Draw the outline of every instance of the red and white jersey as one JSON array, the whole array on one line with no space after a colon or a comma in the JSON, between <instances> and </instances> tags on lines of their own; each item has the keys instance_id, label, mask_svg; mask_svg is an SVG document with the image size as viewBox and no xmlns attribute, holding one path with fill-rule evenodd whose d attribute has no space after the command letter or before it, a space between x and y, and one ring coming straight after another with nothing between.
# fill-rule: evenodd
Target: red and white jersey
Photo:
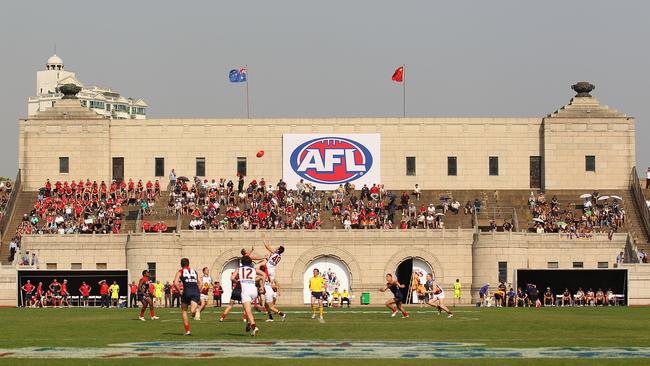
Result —
<instances>
[{"instance_id":1,"label":"red and white jersey","mask_svg":"<svg viewBox=\"0 0 650 366\"><path fill-rule=\"evenodd\" d=\"M434 281L432 288L433 294L436 295L444 294L444 290L435 282Z\"/></svg>"},{"instance_id":2,"label":"red and white jersey","mask_svg":"<svg viewBox=\"0 0 650 366\"><path fill-rule=\"evenodd\" d=\"M243 290L247 288L249 289L253 288L254 289L256 288L255 283L256 274L256 270L253 266L240 265L238 272L239 282L241 285Z\"/></svg>"},{"instance_id":3,"label":"red and white jersey","mask_svg":"<svg viewBox=\"0 0 650 366\"><path fill-rule=\"evenodd\" d=\"M281 260L281 254L277 253L274 253L270 255L267 261L267 267L269 270L273 270L277 267Z\"/></svg>"},{"instance_id":4,"label":"red and white jersey","mask_svg":"<svg viewBox=\"0 0 650 366\"><path fill-rule=\"evenodd\" d=\"M209 291L210 284L212 283L212 278L209 276L203 275L202 278L202 283L201 294L207 295Z\"/></svg>"}]
</instances>

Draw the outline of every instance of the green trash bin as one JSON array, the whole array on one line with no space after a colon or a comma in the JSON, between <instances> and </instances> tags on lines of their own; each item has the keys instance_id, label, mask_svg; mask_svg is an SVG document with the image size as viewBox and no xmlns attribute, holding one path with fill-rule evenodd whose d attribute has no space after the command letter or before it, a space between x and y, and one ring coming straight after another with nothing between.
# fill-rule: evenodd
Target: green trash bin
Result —
<instances>
[{"instance_id":1,"label":"green trash bin","mask_svg":"<svg viewBox=\"0 0 650 366\"><path fill-rule=\"evenodd\" d=\"M361 304L364 305L369 305L370 303L370 293L368 292L363 292L361 298Z\"/></svg>"}]
</instances>

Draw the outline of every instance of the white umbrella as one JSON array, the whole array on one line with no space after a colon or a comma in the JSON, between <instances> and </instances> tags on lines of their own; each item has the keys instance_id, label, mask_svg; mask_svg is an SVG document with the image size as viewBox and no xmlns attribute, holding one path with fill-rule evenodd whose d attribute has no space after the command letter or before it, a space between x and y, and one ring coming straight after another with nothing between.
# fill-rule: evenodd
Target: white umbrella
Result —
<instances>
[{"instance_id":1,"label":"white umbrella","mask_svg":"<svg viewBox=\"0 0 650 366\"><path fill-rule=\"evenodd\" d=\"M623 198L619 196L615 195L611 196L610 197L617 200L623 200Z\"/></svg>"},{"instance_id":2,"label":"white umbrella","mask_svg":"<svg viewBox=\"0 0 650 366\"><path fill-rule=\"evenodd\" d=\"M609 196L601 196L596 200L601 201L606 200L610 198Z\"/></svg>"},{"instance_id":3,"label":"white umbrella","mask_svg":"<svg viewBox=\"0 0 650 366\"><path fill-rule=\"evenodd\" d=\"M592 194L585 193L585 194L580 195L580 198L584 198L583 199L592 197Z\"/></svg>"},{"instance_id":4,"label":"white umbrella","mask_svg":"<svg viewBox=\"0 0 650 366\"><path fill-rule=\"evenodd\" d=\"M544 223L545 221L539 218L534 218L533 221L540 223Z\"/></svg>"}]
</instances>

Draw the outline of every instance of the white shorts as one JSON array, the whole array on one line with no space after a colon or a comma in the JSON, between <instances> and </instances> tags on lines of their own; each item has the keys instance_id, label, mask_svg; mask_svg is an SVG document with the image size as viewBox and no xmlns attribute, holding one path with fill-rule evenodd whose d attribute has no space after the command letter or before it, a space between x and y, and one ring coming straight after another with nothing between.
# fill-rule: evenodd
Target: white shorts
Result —
<instances>
[{"instance_id":1,"label":"white shorts","mask_svg":"<svg viewBox=\"0 0 650 366\"><path fill-rule=\"evenodd\" d=\"M201 293L200 296L200 300L203 301L208 301L209 297L207 294L205 294Z\"/></svg>"},{"instance_id":2,"label":"white shorts","mask_svg":"<svg viewBox=\"0 0 650 366\"><path fill-rule=\"evenodd\" d=\"M274 267L267 267L268 276L270 281L273 282L271 281L275 280L276 268Z\"/></svg>"},{"instance_id":3,"label":"white shorts","mask_svg":"<svg viewBox=\"0 0 650 366\"><path fill-rule=\"evenodd\" d=\"M256 300L258 296L258 292L256 287L253 286L252 288L247 286L242 286L241 298L241 302L243 303L247 302L251 303Z\"/></svg>"},{"instance_id":4,"label":"white shorts","mask_svg":"<svg viewBox=\"0 0 650 366\"><path fill-rule=\"evenodd\" d=\"M445 296L444 297L444 292L442 292L438 294L433 294L433 299L435 299L444 300Z\"/></svg>"},{"instance_id":5,"label":"white shorts","mask_svg":"<svg viewBox=\"0 0 650 366\"><path fill-rule=\"evenodd\" d=\"M266 284L265 287L265 297L267 301L271 301L277 297L275 296L277 296L275 292L269 284Z\"/></svg>"}]
</instances>

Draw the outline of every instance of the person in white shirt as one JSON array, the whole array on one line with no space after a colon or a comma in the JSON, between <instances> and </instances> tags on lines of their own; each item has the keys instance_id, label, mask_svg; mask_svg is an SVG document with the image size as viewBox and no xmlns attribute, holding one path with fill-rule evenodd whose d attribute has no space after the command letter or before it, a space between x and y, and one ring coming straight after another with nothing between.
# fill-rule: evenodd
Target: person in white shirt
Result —
<instances>
[{"instance_id":1,"label":"person in white shirt","mask_svg":"<svg viewBox=\"0 0 650 366\"><path fill-rule=\"evenodd\" d=\"M646 187L644 188L649 189L650 189L650 167L649 166L647 170Z\"/></svg>"},{"instance_id":2,"label":"person in white shirt","mask_svg":"<svg viewBox=\"0 0 650 366\"><path fill-rule=\"evenodd\" d=\"M421 193L421 190L418 184L415 184L413 192L413 194L416 198L417 201L419 201Z\"/></svg>"}]
</instances>

